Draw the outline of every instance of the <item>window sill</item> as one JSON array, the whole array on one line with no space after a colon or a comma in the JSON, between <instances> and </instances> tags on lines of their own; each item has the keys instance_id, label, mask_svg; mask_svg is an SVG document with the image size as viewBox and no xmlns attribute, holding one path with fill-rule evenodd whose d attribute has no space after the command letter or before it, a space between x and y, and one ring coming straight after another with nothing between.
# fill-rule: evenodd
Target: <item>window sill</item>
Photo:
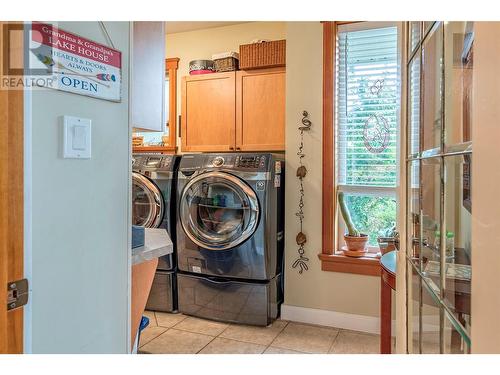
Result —
<instances>
[{"instance_id":1,"label":"window sill","mask_svg":"<svg viewBox=\"0 0 500 375\"><path fill-rule=\"evenodd\" d=\"M355 274L373 276L380 276L381 272L379 257L377 257L376 252L369 251L365 256L357 258L344 255L342 251L338 251L333 254L319 254L318 256L321 261L321 269L325 271Z\"/></svg>"}]
</instances>

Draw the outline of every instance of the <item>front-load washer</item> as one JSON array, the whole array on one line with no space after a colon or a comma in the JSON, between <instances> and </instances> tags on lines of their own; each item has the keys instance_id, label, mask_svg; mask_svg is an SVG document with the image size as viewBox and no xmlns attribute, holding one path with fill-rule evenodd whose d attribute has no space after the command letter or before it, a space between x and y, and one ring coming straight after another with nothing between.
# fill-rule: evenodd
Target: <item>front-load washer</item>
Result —
<instances>
[{"instance_id":1,"label":"front-load washer","mask_svg":"<svg viewBox=\"0 0 500 375\"><path fill-rule=\"evenodd\" d=\"M183 313L211 319L259 325L267 325L278 316L282 295L284 233L284 161L281 155L266 153L240 153L236 154L206 154L184 155L179 166L177 198L178 205L177 242L179 309Z\"/></svg>"},{"instance_id":2,"label":"front-load washer","mask_svg":"<svg viewBox=\"0 0 500 375\"><path fill-rule=\"evenodd\" d=\"M149 310L168 312L177 312L177 289L175 248L176 240L176 173L180 158L174 155L148 154L133 154L132 161L132 224L152 228L162 228L166 229L174 245L174 252L160 258L146 307Z\"/></svg>"}]
</instances>

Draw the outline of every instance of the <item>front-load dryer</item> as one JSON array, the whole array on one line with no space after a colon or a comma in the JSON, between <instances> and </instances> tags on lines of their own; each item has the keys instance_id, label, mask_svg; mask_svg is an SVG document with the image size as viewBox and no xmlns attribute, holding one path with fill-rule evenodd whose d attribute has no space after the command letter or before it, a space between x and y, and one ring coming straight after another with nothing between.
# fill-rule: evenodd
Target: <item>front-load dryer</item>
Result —
<instances>
[{"instance_id":1,"label":"front-load dryer","mask_svg":"<svg viewBox=\"0 0 500 375\"><path fill-rule=\"evenodd\" d=\"M132 224L152 228L162 228L166 229L174 245L174 253L160 258L146 307L149 310L168 312L177 312L177 294L176 265L175 247L176 241L176 171L181 157L173 155L145 154L133 154L132 161Z\"/></svg>"},{"instance_id":2,"label":"front-load dryer","mask_svg":"<svg viewBox=\"0 0 500 375\"><path fill-rule=\"evenodd\" d=\"M177 254L179 274L179 310L184 313L212 319L262 325L267 325L278 315L282 294L282 271L284 239L284 162L282 156L268 153L242 154L208 154L184 155L179 166L177 198L178 211L177 230Z\"/></svg>"}]
</instances>

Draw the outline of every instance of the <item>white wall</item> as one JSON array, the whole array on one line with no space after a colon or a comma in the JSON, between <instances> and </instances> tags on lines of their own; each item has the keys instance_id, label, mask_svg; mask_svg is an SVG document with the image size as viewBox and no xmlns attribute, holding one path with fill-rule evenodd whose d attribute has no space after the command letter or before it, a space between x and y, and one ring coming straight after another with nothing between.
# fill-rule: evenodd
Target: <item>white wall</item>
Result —
<instances>
[{"instance_id":1,"label":"white wall","mask_svg":"<svg viewBox=\"0 0 500 375\"><path fill-rule=\"evenodd\" d=\"M334 311L358 315L379 316L379 278L375 277L322 271L320 262L317 256L321 251L321 242L322 204L321 199L322 177L322 26L320 22L287 22L287 59L286 166L287 170L286 181L286 246L285 304L295 306ZM306 249L310 268L301 275L290 266L297 257L295 237L299 230L298 220L295 216L299 199L298 180L294 175L298 165L297 149L300 141L298 127L302 118L302 110L308 110L312 124L311 130L304 136L304 151L306 155L304 162L309 172L304 180L305 194L305 213L304 232L307 236Z\"/></svg>"},{"instance_id":2,"label":"white wall","mask_svg":"<svg viewBox=\"0 0 500 375\"><path fill-rule=\"evenodd\" d=\"M33 353L125 353L127 349L128 303L127 297L129 277L128 252L129 215L128 211L130 178L129 173L128 79L129 57L129 22L105 22L116 48L122 51L122 103L115 103L58 91L35 91L32 96L32 275L31 281L32 349ZM58 118L64 114L92 119L92 156L91 160L65 159L61 158L62 128ZM60 28L104 44L106 40L97 22L59 22Z\"/></svg>"}]
</instances>

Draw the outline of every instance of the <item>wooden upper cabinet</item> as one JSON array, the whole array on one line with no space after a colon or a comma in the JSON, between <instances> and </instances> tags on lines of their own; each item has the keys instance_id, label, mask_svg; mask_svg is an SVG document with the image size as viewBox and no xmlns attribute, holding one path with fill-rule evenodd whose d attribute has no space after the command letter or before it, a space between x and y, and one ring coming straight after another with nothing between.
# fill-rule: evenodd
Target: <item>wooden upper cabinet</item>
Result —
<instances>
[{"instance_id":1,"label":"wooden upper cabinet","mask_svg":"<svg viewBox=\"0 0 500 375\"><path fill-rule=\"evenodd\" d=\"M230 72L182 77L182 100L181 131L182 151L234 151L235 137L235 113L236 109L235 94L235 72Z\"/></svg>"},{"instance_id":2,"label":"wooden upper cabinet","mask_svg":"<svg viewBox=\"0 0 500 375\"><path fill-rule=\"evenodd\" d=\"M285 68L273 68L248 71L238 71L236 75L236 149L244 151L279 151L285 149L285 105L286 89L285 85L286 79Z\"/></svg>"},{"instance_id":3,"label":"wooden upper cabinet","mask_svg":"<svg viewBox=\"0 0 500 375\"><path fill-rule=\"evenodd\" d=\"M182 92L181 139L183 152L252 151L280 151L285 149L285 68L272 68L249 71L242 71L182 77Z\"/></svg>"}]
</instances>

